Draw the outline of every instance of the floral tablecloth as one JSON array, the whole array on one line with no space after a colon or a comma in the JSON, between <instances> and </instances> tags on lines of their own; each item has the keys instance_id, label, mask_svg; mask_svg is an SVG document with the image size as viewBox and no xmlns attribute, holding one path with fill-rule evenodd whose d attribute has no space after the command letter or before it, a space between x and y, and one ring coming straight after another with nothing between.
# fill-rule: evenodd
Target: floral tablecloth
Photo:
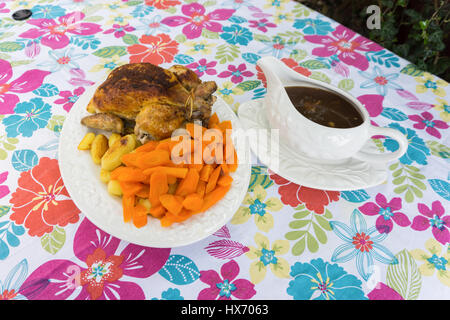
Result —
<instances>
[{"instance_id":1,"label":"floral tablecloth","mask_svg":"<svg viewBox=\"0 0 450 320\"><path fill-rule=\"evenodd\" d=\"M447 82L418 69L407 61L324 16L297 3L284 0L228 0L224 1L136 0L88 1L84 0L18 0L0 2L0 299L450 299L450 209L449 156L450 87ZM57 151L60 131L68 112L83 92L115 67L131 62L149 62L164 66L182 64L193 70L204 80L215 80L219 87L217 93L236 111L244 101L263 97L266 91L264 74L256 67L256 60L272 54L297 72L332 84L354 95L367 109L374 125L394 128L407 136L409 144L406 154L388 166L388 179L384 184L363 190L339 192L312 189L292 183L257 164L253 165L251 181L244 201L229 223L209 237L190 246L162 249L141 247L110 236L93 225L73 203L63 184L58 167ZM379 152L396 150L397 142L388 138L377 137L372 140ZM32 18L22 21L12 20L12 13L20 9L31 9Z\"/></svg>"}]
</instances>

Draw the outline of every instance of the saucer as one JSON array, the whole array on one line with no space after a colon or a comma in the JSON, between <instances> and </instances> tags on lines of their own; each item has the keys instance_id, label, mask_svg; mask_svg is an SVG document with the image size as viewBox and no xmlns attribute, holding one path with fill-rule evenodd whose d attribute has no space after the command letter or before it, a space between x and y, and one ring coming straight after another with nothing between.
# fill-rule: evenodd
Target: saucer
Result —
<instances>
[{"instance_id":1,"label":"saucer","mask_svg":"<svg viewBox=\"0 0 450 320\"><path fill-rule=\"evenodd\" d=\"M279 140L279 144L270 144L271 138L270 127L264 112L262 103L264 99L256 99L241 104L238 110L238 115L244 128L249 138L250 148L263 164L277 174L290 181L300 185L316 189L335 191L346 191L362 189L378 185L384 183L387 179L387 171L386 164L367 162L354 158L350 158L336 162L319 163L315 160L301 154L294 152L282 143L280 136ZM369 152L377 147L369 140L363 148L363 150Z\"/></svg>"}]
</instances>

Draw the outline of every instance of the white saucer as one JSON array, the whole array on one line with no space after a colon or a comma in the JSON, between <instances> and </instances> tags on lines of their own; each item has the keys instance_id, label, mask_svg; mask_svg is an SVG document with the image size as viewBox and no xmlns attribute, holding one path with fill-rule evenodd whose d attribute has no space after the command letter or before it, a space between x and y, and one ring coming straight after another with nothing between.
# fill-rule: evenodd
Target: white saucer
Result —
<instances>
[{"instance_id":1,"label":"white saucer","mask_svg":"<svg viewBox=\"0 0 450 320\"><path fill-rule=\"evenodd\" d=\"M251 129L258 130L259 136L258 140L251 136L249 138L250 147L261 162L274 172L286 179L297 184L317 189L336 191L345 191L362 189L378 185L384 183L387 178L387 169L385 164L366 162L353 158L348 159L335 163L319 163L303 155L293 152L283 144L280 136L280 142L277 148L279 152L273 152L270 143L264 143L264 141L270 141L270 127L265 115L262 105L263 99L257 99L241 104L238 110L238 115L244 128L247 130ZM370 140L363 149L368 152L377 148ZM278 161L275 157L279 153Z\"/></svg>"}]
</instances>

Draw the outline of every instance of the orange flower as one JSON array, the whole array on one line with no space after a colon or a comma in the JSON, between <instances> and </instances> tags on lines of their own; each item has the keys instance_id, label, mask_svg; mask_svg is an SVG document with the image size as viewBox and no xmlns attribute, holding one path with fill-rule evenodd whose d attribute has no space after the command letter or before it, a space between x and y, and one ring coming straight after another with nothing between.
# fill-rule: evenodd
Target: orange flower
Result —
<instances>
[{"instance_id":1,"label":"orange flower","mask_svg":"<svg viewBox=\"0 0 450 320\"><path fill-rule=\"evenodd\" d=\"M175 6L179 4L181 4L181 2L177 0L145 0L145 4L148 6L152 6L158 9L167 9L173 6Z\"/></svg>"},{"instance_id":2,"label":"orange flower","mask_svg":"<svg viewBox=\"0 0 450 320\"><path fill-rule=\"evenodd\" d=\"M38 236L40 237L46 233L51 233L55 225L63 227L70 223L76 223L79 219L80 210L75 205L71 199L64 185L61 177L57 160L44 157L40 159L39 163L29 171L22 172L19 178L17 190L14 192L10 201L13 205L10 219L18 224L23 225L27 228L30 236Z\"/></svg>"},{"instance_id":3,"label":"orange flower","mask_svg":"<svg viewBox=\"0 0 450 320\"><path fill-rule=\"evenodd\" d=\"M149 62L156 65L173 61L175 55L178 51L178 43L170 38L170 36L166 34L159 34L155 36L149 35L143 35L139 40L142 44L135 44L127 48L128 52L131 54L130 59L130 63ZM141 45L143 44L146 44L150 46Z\"/></svg>"}]
</instances>

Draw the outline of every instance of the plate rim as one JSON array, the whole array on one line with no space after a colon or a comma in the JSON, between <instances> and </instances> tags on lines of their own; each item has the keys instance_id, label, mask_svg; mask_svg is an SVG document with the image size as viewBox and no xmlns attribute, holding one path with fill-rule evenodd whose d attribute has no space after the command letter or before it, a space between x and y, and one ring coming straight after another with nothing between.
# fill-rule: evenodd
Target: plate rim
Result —
<instances>
[{"instance_id":1,"label":"plate rim","mask_svg":"<svg viewBox=\"0 0 450 320\"><path fill-rule=\"evenodd\" d=\"M232 218L235 212L242 203L247 192L251 177L251 158L250 160L251 151L249 142L246 136L244 136L245 140L243 143L244 147L241 152L245 157L245 161L239 162L238 167L244 166L245 177L241 177L242 189L237 192L238 197L233 203L237 208L230 208L229 213L218 223L214 226L214 230L209 229L206 233L202 234L197 237L191 238L186 241L180 240L164 244L161 242L155 242L141 241L138 239L131 239L116 233L114 229L107 224L102 224L97 216L85 208L85 203L79 199L77 193L72 191L72 184L66 173L66 167L64 161L65 156L63 152L63 143L60 143L58 149L58 162L62 179L65 187L73 202L84 216L86 218L97 227L107 233L123 241L147 247L162 248L172 248L186 246L200 241L214 233L229 222ZM102 80L89 87L86 90L73 106L67 115L64 123L75 117L75 113L83 109L82 102L90 99L99 85L104 81ZM218 103L225 107L233 120L238 124L238 128L243 128L242 123L237 115L227 103L220 97L220 96L214 95L218 98L214 104ZM59 139L60 142L64 142L65 135L69 134L63 123ZM206 212L214 209L214 206ZM238 139L243 139L240 135ZM113 198L112 201L118 200ZM133 229L137 228L133 226Z\"/></svg>"}]
</instances>

